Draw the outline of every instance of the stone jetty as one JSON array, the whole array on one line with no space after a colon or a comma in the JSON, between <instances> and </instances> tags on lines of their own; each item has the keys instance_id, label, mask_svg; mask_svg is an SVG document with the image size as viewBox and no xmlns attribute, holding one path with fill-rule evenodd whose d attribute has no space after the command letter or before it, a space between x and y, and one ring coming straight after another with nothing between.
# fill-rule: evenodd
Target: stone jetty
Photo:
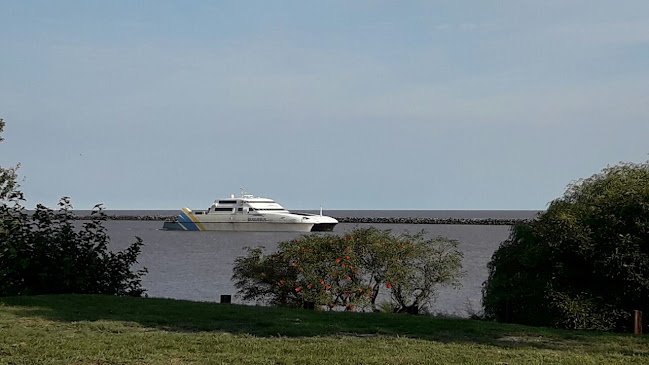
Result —
<instances>
[{"instance_id":1,"label":"stone jetty","mask_svg":"<svg viewBox=\"0 0 649 365\"><path fill-rule=\"evenodd\" d=\"M369 224L419 224L474 225L513 225L530 221L530 219L506 218L441 218L419 217L335 217L340 223ZM155 215L107 215L107 220L128 220L159 221L172 220L177 216ZM77 220L92 220L91 216L77 216Z\"/></svg>"},{"instance_id":2,"label":"stone jetty","mask_svg":"<svg viewBox=\"0 0 649 365\"><path fill-rule=\"evenodd\" d=\"M106 216L107 220L121 220L144 221L162 221L169 220L173 219L177 217L176 215L172 216L162 215L113 215L107 214ZM76 216L75 218L78 220L92 220L94 216L87 215L82 216Z\"/></svg>"},{"instance_id":3,"label":"stone jetty","mask_svg":"<svg viewBox=\"0 0 649 365\"><path fill-rule=\"evenodd\" d=\"M530 219L496 218L441 218L419 217L337 217L336 219L341 223L353 223L392 224L445 224L468 225L513 225L529 221Z\"/></svg>"}]
</instances>

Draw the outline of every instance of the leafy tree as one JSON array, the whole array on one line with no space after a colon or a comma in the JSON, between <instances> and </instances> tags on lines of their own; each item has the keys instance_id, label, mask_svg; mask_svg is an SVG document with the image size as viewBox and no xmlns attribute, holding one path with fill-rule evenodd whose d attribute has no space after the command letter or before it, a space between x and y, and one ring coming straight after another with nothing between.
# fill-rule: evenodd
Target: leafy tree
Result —
<instances>
[{"instance_id":1,"label":"leafy tree","mask_svg":"<svg viewBox=\"0 0 649 365\"><path fill-rule=\"evenodd\" d=\"M302 304L302 300L293 289L295 288L294 284L297 280L297 270L291 266L286 256L279 253L275 253L264 256L262 247L247 248L247 256L239 257L235 259L232 279L235 281L235 285L238 289L238 294L244 301L257 300L267 302L272 305L281 306L297 307Z\"/></svg>"},{"instance_id":2,"label":"leafy tree","mask_svg":"<svg viewBox=\"0 0 649 365\"><path fill-rule=\"evenodd\" d=\"M265 300L274 305L300 307L305 300L333 308L337 306L352 310L367 298L368 292L362 288L358 274L357 258L351 248L352 241L348 241L348 237L326 236L313 235L279 243L277 252L264 257L262 248L248 249L248 256L236 258L233 273L233 279L239 295L245 300Z\"/></svg>"},{"instance_id":3,"label":"leafy tree","mask_svg":"<svg viewBox=\"0 0 649 365\"><path fill-rule=\"evenodd\" d=\"M20 166L18 165L12 168L4 168L0 167L0 202L4 201L9 198L14 194L16 194L18 188L17 177L17 170ZM4 120L0 117L0 141L1 143L4 139L1 134L4 130L5 124Z\"/></svg>"},{"instance_id":4,"label":"leafy tree","mask_svg":"<svg viewBox=\"0 0 649 365\"><path fill-rule=\"evenodd\" d=\"M45 294L50 293L92 293L141 296L145 291L141 287L141 278L147 272L145 268L133 272L130 268L136 263L143 244L141 238L136 238L136 242L121 252L112 252L108 250L109 238L102 222L107 218L100 204L93 209L91 221L83 224L78 230L69 197L62 198L59 204L59 211L54 211L39 204L33 214L28 214L22 205L23 197L16 182L16 169L0 169L0 251L0 296ZM5 125L0 118L0 133Z\"/></svg>"},{"instance_id":5,"label":"leafy tree","mask_svg":"<svg viewBox=\"0 0 649 365\"><path fill-rule=\"evenodd\" d=\"M456 249L457 241L442 238L426 239L423 231L415 235L405 234L396 235L373 228L361 228L341 236L329 235L307 235L297 239L279 243L277 252L264 256L262 248L248 249L248 254L235 260L233 276L240 297L245 300L263 300L275 305L299 306L306 301L331 308L340 307L350 310L368 307L377 311L376 301L380 290L387 290L395 302L395 311L404 311L408 308L419 309L429 304L434 298L435 288L445 285L459 285L457 280L461 273L461 253Z\"/></svg>"},{"instance_id":6,"label":"leafy tree","mask_svg":"<svg viewBox=\"0 0 649 365\"><path fill-rule=\"evenodd\" d=\"M635 309L649 311L649 163L634 164L625 163L604 169L601 173L569 185L563 197L553 201L546 212L539 215L536 220L514 227L508 240L502 243L489 264L489 276L483 288L483 303L486 315L496 319L538 325L552 325L565 328L596 329L624 329L630 325L631 312Z\"/></svg>"}]
</instances>

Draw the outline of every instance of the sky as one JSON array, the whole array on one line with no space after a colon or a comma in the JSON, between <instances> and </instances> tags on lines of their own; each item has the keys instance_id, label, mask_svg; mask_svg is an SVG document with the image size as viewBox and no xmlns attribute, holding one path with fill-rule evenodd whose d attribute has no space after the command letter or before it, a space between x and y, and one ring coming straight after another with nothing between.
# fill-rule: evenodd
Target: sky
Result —
<instances>
[{"instance_id":1,"label":"sky","mask_svg":"<svg viewBox=\"0 0 649 365\"><path fill-rule=\"evenodd\" d=\"M21 163L22 188L29 208L39 203L54 207L61 196L71 196L75 209L89 209L101 202L108 209L205 209L216 199L241 191L275 199L289 209L486 209L541 210L564 193L567 184L621 162L645 162L649 154L649 0L572 0L428 1L18 1L0 0L0 115L7 123L0 148L0 167Z\"/></svg>"}]
</instances>

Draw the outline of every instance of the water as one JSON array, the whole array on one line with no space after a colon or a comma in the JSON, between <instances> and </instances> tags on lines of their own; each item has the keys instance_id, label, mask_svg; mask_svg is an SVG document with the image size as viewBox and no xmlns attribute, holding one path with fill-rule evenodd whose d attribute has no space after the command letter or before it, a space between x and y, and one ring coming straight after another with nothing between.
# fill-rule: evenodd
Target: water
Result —
<instances>
[{"instance_id":1,"label":"water","mask_svg":"<svg viewBox=\"0 0 649 365\"><path fill-rule=\"evenodd\" d=\"M106 226L111 237L111 249L120 250L135 241L135 236L141 237L145 244L139 259L141 265L147 267L149 272L143 279L143 285L149 296L200 301L219 301L220 295L237 293L231 280L233 262L236 257L244 254L244 247L265 246L268 251L273 251L279 242L299 237L301 233L281 232L209 232L161 231L162 221L107 221ZM373 224L377 229L390 229L396 233L406 231L412 233L425 229L429 237L442 236L458 240L460 244L459 249L464 253L463 264L466 275L462 279L462 289L440 289L434 308L436 312L464 317L481 309L481 286L487 276L487 264L496 248L509 236L510 226L464 225ZM491 218L532 218L537 212L527 211L329 211L324 214L335 216L414 217ZM172 215L174 211L115 211L108 214L153 215ZM340 234L358 227L366 227L372 224L338 224L333 232ZM235 303L241 302L233 298Z\"/></svg>"}]
</instances>

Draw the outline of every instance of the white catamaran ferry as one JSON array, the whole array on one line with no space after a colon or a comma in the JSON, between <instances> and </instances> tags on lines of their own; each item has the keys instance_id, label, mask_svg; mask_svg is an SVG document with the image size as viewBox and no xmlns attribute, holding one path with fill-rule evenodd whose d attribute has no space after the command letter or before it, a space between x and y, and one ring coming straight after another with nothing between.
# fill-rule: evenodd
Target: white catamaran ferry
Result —
<instances>
[{"instance_id":1,"label":"white catamaran ferry","mask_svg":"<svg viewBox=\"0 0 649 365\"><path fill-rule=\"evenodd\" d=\"M180 214L172 220L164 222L163 229L170 230L213 231L294 231L299 232L332 231L338 222L335 218L322 215L322 209L320 209L320 215L290 212L272 199L259 197L247 194L242 191L241 197L235 197L233 193L230 198L217 200L206 210L192 210L188 208L183 208Z\"/></svg>"}]
</instances>

